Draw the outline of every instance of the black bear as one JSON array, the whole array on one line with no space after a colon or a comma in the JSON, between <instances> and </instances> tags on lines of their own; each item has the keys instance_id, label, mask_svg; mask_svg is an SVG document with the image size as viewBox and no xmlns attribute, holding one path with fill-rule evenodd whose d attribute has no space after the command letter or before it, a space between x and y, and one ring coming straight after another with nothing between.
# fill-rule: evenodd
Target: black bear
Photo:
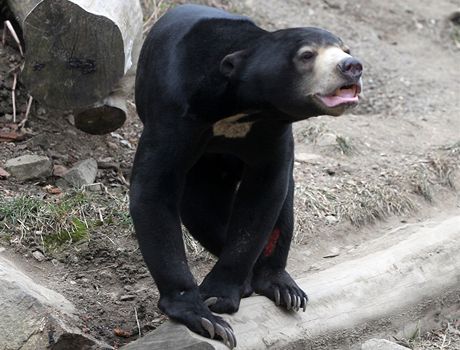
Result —
<instances>
[{"instance_id":1,"label":"black bear","mask_svg":"<svg viewBox=\"0 0 460 350\"><path fill-rule=\"evenodd\" d=\"M255 292L265 296L289 310L306 309L307 296L285 270L293 232L293 176L294 146L291 122L325 114L337 116L358 102L361 86L362 65L338 37L323 29L309 27L287 29L269 32L258 27L250 19L212 8L194 5L182 5L167 12L154 26L146 38L139 60L136 83L136 101L138 113L144 125L133 166L130 197L130 209L142 254L160 292L159 308L170 317L203 336L221 339L232 348L237 344L230 324L212 313L233 313L238 310L241 298ZM181 221L202 245L218 257L218 261L199 287L187 266L181 229Z\"/></svg>"}]
</instances>

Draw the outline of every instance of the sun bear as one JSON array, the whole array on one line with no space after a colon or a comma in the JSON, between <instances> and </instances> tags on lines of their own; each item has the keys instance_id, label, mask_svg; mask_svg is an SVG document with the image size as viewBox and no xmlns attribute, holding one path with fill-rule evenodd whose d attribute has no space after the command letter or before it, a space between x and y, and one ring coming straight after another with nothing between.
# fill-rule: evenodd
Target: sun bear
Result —
<instances>
[{"instance_id":1,"label":"sun bear","mask_svg":"<svg viewBox=\"0 0 460 350\"><path fill-rule=\"evenodd\" d=\"M308 298L285 269L293 233L294 159L293 122L320 115L339 116L349 107L357 104L361 90L362 64L352 55L341 39L326 30L311 27L286 29L270 32L260 28L248 18L205 6L183 5L170 10L153 26L144 43L138 65L135 94L137 110L144 126L134 161L130 194L130 210L142 254L160 292L159 307L165 314L203 336L220 339L231 348L236 346L235 336L230 325L214 313L233 313L238 310L241 298L258 292L288 310L305 310ZM181 229L181 222L205 248L218 257L218 261L202 283L198 286L187 265Z\"/></svg>"}]
</instances>

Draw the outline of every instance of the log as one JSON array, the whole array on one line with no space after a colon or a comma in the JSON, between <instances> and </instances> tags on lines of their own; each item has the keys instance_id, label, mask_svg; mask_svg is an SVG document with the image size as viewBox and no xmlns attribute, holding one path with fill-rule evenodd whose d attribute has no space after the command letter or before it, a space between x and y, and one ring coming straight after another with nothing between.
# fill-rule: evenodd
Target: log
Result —
<instances>
[{"instance_id":1,"label":"log","mask_svg":"<svg viewBox=\"0 0 460 350\"><path fill-rule=\"evenodd\" d=\"M93 133L102 133L95 125L101 120L109 124L109 129L114 126L118 127L125 120L126 108L120 100L125 99L128 91L120 91L119 86L129 86L133 84L120 83L123 77L128 76L133 79L142 39L142 10L138 0L8 0L9 5L22 29L25 48L25 61L21 76L22 81L34 98L48 107L64 110L78 110L76 117L81 128L86 128Z\"/></svg>"},{"instance_id":2,"label":"log","mask_svg":"<svg viewBox=\"0 0 460 350\"><path fill-rule=\"evenodd\" d=\"M237 350L290 349L349 349L374 336L391 336L409 339L416 331L423 332L432 328L434 319L442 320L442 315L456 319L460 316L460 216L455 216L440 222L429 222L404 226L397 230L383 233L380 238L364 244L346 260L296 281L308 293L310 300L305 313L288 312L278 308L266 298L258 296L243 299L239 311L232 316L224 315L234 329L238 343ZM204 338L173 322L167 322L154 331L120 349L125 350L205 349L216 350L229 349L221 343Z\"/></svg>"}]
</instances>

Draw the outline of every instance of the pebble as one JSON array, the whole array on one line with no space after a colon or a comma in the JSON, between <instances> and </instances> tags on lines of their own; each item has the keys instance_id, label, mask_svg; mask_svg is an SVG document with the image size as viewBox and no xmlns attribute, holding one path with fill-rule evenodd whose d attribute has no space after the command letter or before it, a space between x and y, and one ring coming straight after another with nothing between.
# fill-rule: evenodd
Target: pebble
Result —
<instances>
[{"instance_id":1,"label":"pebble","mask_svg":"<svg viewBox=\"0 0 460 350\"><path fill-rule=\"evenodd\" d=\"M326 218L325 219L328 224L334 224L338 222L338 220L336 216L332 215L328 215L324 217Z\"/></svg>"},{"instance_id":2,"label":"pebble","mask_svg":"<svg viewBox=\"0 0 460 350\"><path fill-rule=\"evenodd\" d=\"M37 250L32 253L32 255L37 261L41 262L45 260L45 257L43 253Z\"/></svg>"}]
</instances>

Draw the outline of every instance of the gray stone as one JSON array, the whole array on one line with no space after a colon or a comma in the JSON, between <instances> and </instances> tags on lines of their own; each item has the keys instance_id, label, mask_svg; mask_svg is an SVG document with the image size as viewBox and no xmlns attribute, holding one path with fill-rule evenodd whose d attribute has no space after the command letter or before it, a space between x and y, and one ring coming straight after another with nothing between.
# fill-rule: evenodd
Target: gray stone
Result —
<instances>
[{"instance_id":1,"label":"gray stone","mask_svg":"<svg viewBox=\"0 0 460 350\"><path fill-rule=\"evenodd\" d=\"M91 158L86 160L85 160L78 163L73 167L65 174L63 175L62 180L58 181L58 185L64 187L67 185L73 187L79 187L91 184L95 181L97 173L97 161Z\"/></svg>"},{"instance_id":2,"label":"gray stone","mask_svg":"<svg viewBox=\"0 0 460 350\"><path fill-rule=\"evenodd\" d=\"M104 190L104 185L101 183L95 183L85 186L85 189L92 192L100 192Z\"/></svg>"},{"instance_id":3,"label":"gray stone","mask_svg":"<svg viewBox=\"0 0 460 350\"><path fill-rule=\"evenodd\" d=\"M323 159L323 157L317 154L308 153L304 152L300 152L295 154L295 160L301 162L312 164L320 164Z\"/></svg>"},{"instance_id":4,"label":"gray stone","mask_svg":"<svg viewBox=\"0 0 460 350\"><path fill-rule=\"evenodd\" d=\"M6 170L19 181L24 181L39 178L44 178L52 175L52 164L49 158L47 157L35 155L24 155L19 157L8 160L5 164Z\"/></svg>"},{"instance_id":5,"label":"gray stone","mask_svg":"<svg viewBox=\"0 0 460 350\"><path fill-rule=\"evenodd\" d=\"M362 344L361 350L407 350L408 348L384 339L371 339Z\"/></svg>"},{"instance_id":6,"label":"gray stone","mask_svg":"<svg viewBox=\"0 0 460 350\"><path fill-rule=\"evenodd\" d=\"M41 262L45 260L46 259L42 252L41 252L37 250L32 253L32 255L37 261Z\"/></svg>"},{"instance_id":7,"label":"gray stone","mask_svg":"<svg viewBox=\"0 0 460 350\"><path fill-rule=\"evenodd\" d=\"M38 135L33 137L26 142L27 148L30 149L40 148L45 149L49 148L51 144L51 138L46 134L40 134Z\"/></svg>"},{"instance_id":8,"label":"gray stone","mask_svg":"<svg viewBox=\"0 0 460 350\"><path fill-rule=\"evenodd\" d=\"M338 221L337 217L333 215L326 215L325 218L326 222L331 225L334 224L336 224Z\"/></svg>"},{"instance_id":9,"label":"gray stone","mask_svg":"<svg viewBox=\"0 0 460 350\"><path fill-rule=\"evenodd\" d=\"M111 347L96 340L82 333L76 326L78 322L73 305L60 294L36 283L21 271L0 253L0 349L9 350L18 349L25 350L48 349L51 339L54 343L52 347L53 350L64 349L88 350L93 349L111 349Z\"/></svg>"}]
</instances>

